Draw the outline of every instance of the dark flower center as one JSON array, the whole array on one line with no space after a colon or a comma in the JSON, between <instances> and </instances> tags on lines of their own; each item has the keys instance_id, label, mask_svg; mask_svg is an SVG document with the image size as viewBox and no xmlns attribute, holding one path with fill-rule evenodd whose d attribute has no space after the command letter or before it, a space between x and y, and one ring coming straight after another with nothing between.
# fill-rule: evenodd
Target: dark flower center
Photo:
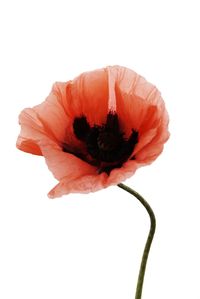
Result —
<instances>
[{"instance_id":1,"label":"dark flower center","mask_svg":"<svg viewBox=\"0 0 200 299\"><path fill-rule=\"evenodd\" d=\"M124 133L120 130L118 118L118 114L110 112L107 116L106 123L100 126L95 125L91 128L85 116L75 118L73 124L74 133L77 138L85 143L87 151L93 160L89 162L87 158L83 159L93 165L95 164L99 166L99 172L105 172L109 173L112 169L117 167L121 167L124 162L128 160L134 149L134 148L138 141L138 132L133 129L129 138L127 140L124 136ZM63 147L63 150L67 152L67 149ZM103 162L103 168L101 167ZM78 156L75 152L74 154ZM131 158L134 159L134 157Z\"/></svg>"},{"instance_id":2,"label":"dark flower center","mask_svg":"<svg viewBox=\"0 0 200 299\"><path fill-rule=\"evenodd\" d=\"M112 132L108 132L103 130L103 131L99 133L99 135L97 139L97 143L99 150L106 151L111 151L118 147L119 141L120 141L117 135L116 137Z\"/></svg>"}]
</instances>

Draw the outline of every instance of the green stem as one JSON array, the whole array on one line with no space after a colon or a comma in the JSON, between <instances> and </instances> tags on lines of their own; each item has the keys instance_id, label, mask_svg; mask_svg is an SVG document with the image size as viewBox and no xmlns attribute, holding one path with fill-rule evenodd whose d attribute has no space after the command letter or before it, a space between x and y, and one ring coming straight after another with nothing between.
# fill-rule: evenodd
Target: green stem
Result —
<instances>
[{"instance_id":1,"label":"green stem","mask_svg":"<svg viewBox=\"0 0 200 299\"><path fill-rule=\"evenodd\" d=\"M154 236L156 225L156 221L154 213L150 206L142 196L138 193L124 184L120 183L118 186L136 197L146 209L150 217L151 224L148 236L143 253L138 277L137 286L136 290L135 299L141 299L142 293L143 284L146 266L149 253L152 241Z\"/></svg>"}]
</instances>

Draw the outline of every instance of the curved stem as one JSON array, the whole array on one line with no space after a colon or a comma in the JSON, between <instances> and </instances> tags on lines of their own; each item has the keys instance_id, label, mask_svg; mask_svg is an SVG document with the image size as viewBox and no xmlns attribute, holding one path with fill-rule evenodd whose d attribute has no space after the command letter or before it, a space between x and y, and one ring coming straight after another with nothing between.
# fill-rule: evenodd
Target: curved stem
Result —
<instances>
[{"instance_id":1,"label":"curved stem","mask_svg":"<svg viewBox=\"0 0 200 299\"><path fill-rule=\"evenodd\" d=\"M138 193L124 184L120 183L118 186L136 197L146 209L150 217L151 224L148 236L143 253L138 277L137 286L136 290L135 299L141 299L142 293L143 284L146 266L149 253L152 241L154 236L156 225L156 221L154 213L150 206L142 196Z\"/></svg>"}]
</instances>

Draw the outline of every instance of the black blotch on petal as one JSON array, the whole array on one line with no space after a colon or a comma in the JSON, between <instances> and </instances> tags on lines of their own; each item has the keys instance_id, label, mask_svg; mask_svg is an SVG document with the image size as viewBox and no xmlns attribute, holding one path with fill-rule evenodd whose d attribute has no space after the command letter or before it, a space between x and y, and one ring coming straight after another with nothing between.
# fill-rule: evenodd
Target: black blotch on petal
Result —
<instances>
[{"instance_id":1,"label":"black blotch on petal","mask_svg":"<svg viewBox=\"0 0 200 299\"><path fill-rule=\"evenodd\" d=\"M128 139L124 137L124 133L120 129L120 127L117 113L109 112L106 119L106 123L102 124L101 126L97 125L90 127L85 116L77 117L74 119L73 126L74 133L77 138L85 143L86 150L85 159L79 152L74 154L87 162L98 165L99 169L99 173L105 172L109 175L111 171L115 168L119 168L129 159L135 159L130 157L136 144L138 143L139 135L137 131L133 129L131 134ZM105 164L104 167L100 165Z\"/></svg>"},{"instance_id":2,"label":"black blotch on petal","mask_svg":"<svg viewBox=\"0 0 200 299\"><path fill-rule=\"evenodd\" d=\"M128 140L128 143L133 146L134 144L134 146L138 143L138 139L139 135L137 131L133 129L132 128L132 132Z\"/></svg>"},{"instance_id":3,"label":"black blotch on petal","mask_svg":"<svg viewBox=\"0 0 200 299\"><path fill-rule=\"evenodd\" d=\"M62 148L64 152L71 154L72 154L77 157L83 160L84 160L85 156L83 153L74 148L73 148L67 144L65 143L64 142Z\"/></svg>"},{"instance_id":4,"label":"black blotch on petal","mask_svg":"<svg viewBox=\"0 0 200 299\"><path fill-rule=\"evenodd\" d=\"M107 131L111 131L114 134L118 134L120 130L119 128L119 124L118 117L117 113L115 113L109 112L107 116L106 125L105 123L105 128Z\"/></svg>"},{"instance_id":5,"label":"black blotch on petal","mask_svg":"<svg viewBox=\"0 0 200 299\"><path fill-rule=\"evenodd\" d=\"M123 164L124 163L119 163L115 164L102 167L100 167L98 173L100 174L104 172L108 174L109 175L112 170L116 168L121 168Z\"/></svg>"},{"instance_id":6,"label":"black blotch on petal","mask_svg":"<svg viewBox=\"0 0 200 299\"><path fill-rule=\"evenodd\" d=\"M73 125L73 129L75 134L77 138L83 141L85 141L86 138L90 130L90 126L85 116L81 116L83 117L78 117L74 119Z\"/></svg>"},{"instance_id":7,"label":"black blotch on petal","mask_svg":"<svg viewBox=\"0 0 200 299\"><path fill-rule=\"evenodd\" d=\"M86 144L88 152L92 157L98 160L99 160L99 150L97 141L99 134L99 127L97 126L95 126L91 128L89 133L86 139Z\"/></svg>"}]
</instances>

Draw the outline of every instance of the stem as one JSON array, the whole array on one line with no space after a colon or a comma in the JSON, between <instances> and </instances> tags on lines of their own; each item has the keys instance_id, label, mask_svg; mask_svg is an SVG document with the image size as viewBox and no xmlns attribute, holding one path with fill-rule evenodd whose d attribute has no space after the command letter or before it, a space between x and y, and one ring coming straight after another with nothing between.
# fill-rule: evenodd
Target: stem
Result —
<instances>
[{"instance_id":1,"label":"stem","mask_svg":"<svg viewBox=\"0 0 200 299\"><path fill-rule=\"evenodd\" d=\"M142 293L143 284L146 266L149 253L152 241L154 236L156 225L156 221L154 213L150 206L142 196L138 193L124 184L120 183L118 186L136 197L146 209L150 217L151 224L148 236L143 253L138 277L137 286L136 290L135 299L141 299Z\"/></svg>"}]
</instances>

